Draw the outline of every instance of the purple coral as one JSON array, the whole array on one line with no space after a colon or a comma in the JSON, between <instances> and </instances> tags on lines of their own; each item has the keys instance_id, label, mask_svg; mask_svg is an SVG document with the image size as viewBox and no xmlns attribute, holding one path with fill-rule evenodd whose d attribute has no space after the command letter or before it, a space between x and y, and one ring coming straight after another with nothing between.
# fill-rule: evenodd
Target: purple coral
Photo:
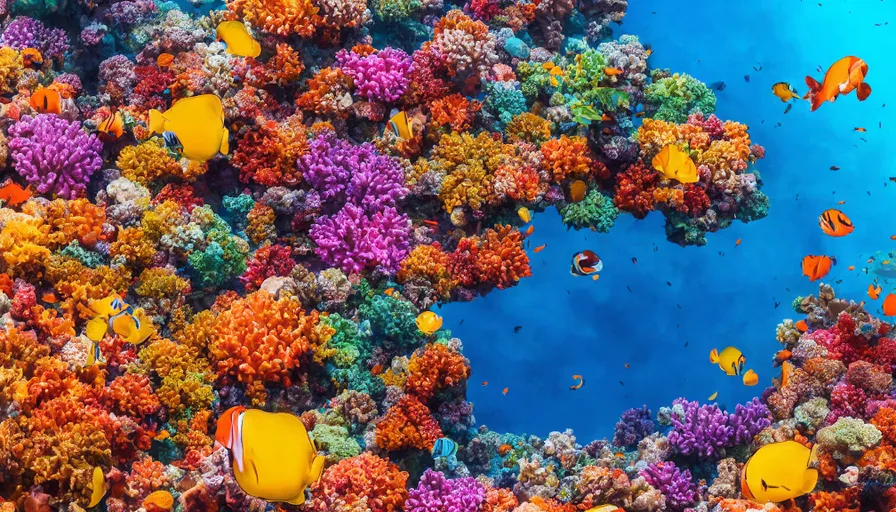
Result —
<instances>
[{"instance_id":1,"label":"purple coral","mask_svg":"<svg viewBox=\"0 0 896 512\"><path fill-rule=\"evenodd\" d=\"M722 450L726 447L733 433L733 429L728 424L728 415L716 405L700 405L697 401L691 402L679 397L673 403L673 412L670 418L673 427L668 436L669 443L684 455L695 455L708 458L720 456ZM682 413L677 413L680 406Z\"/></svg>"},{"instance_id":2,"label":"purple coral","mask_svg":"<svg viewBox=\"0 0 896 512\"><path fill-rule=\"evenodd\" d=\"M769 409L756 398L750 402L736 405L735 412L729 416L729 424L733 430L733 435L728 444L734 445L745 444L751 443L756 434L771 425L771 415Z\"/></svg>"},{"instance_id":3,"label":"purple coral","mask_svg":"<svg viewBox=\"0 0 896 512\"><path fill-rule=\"evenodd\" d=\"M347 200L361 207L368 212L379 212L388 207L392 207L407 195L408 191L404 184L404 173L402 167L395 159L377 152L374 146L368 143L356 146L345 140L338 138L333 132L326 132L318 135L310 144L309 151L299 159L298 166L302 170L304 178L318 191L323 199L340 205Z\"/></svg>"},{"instance_id":4,"label":"purple coral","mask_svg":"<svg viewBox=\"0 0 896 512\"><path fill-rule=\"evenodd\" d=\"M442 473L427 469L416 488L410 490L403 508L408 512L477 512L485 497L485 489L474 478L468 477L448 480Z\"/></svg>"},{"instance_id":5,"label":"purple coral","mask_svg":"<svg viewBox=\"0 0 896 512\"><path fill-rule=\"evenodd\" d=\"M336 215L320 217L311 228L309 234L317 245L316 253L328 264L338 266L346 273L353 273L378 266L389 272L396 272L399 264L409 251L411 226L407 216L390 207L369 216L360 207L348 203Z\"/></svg>"},{"instance_id":6,"label":"purple coral","mask_svg":"<svg viewBox=\"0 0 896 512\"><path fill-rule=\"evenodd\" d=\"M410 80L409 75L412 65L412 58L402 50L388 47L378 52L365 56L346 50L341 50L337 55L339 67L354 80L355 93L371 102L378 101L391 102L401 97L407 89Z\"/></svg>"},{"instance_id":7,"label":"purple coral","mask_svg":"<svg viewBox=\"0 0 896 512\"><path fill-rule=\"evenodd\" d=\"M9 147L13 158L15 170L41 193L53 193L62 198L73 199L79 196L85 189L91 175L102 166L103 161L100 155L102 144L95 135L88 135L82 131L78 122L71 122L54 115L40 115L35 117L25 116L8 130L11 137Z\"/></svg>"},{"instance_id":8,"label":"purple coral","mask_svg":"<svg viewBox=\"0 0 896 512\"><path fill-rule=\"evenodd\" d=\"M613 440L613 444L620 447L632 446L636 445L643 439L651 434L656 430L656 426L652 418L651 412L646 405L641 408L632 408L624 411L615 426L615 431Z\"/></svg>"},{"instance_id":9,"label":"purple coral","mask_svg":"<svg viewBox=\"0 0 896 512\"><path fill-rule=\"evenodd\" d=\"M25 17L18 17L7 26L0 38L0 44L11 47L17 50L22 50L26 48L33 48L38 50L42 56L50 60L63 58L69 47L65 31L57 28L49 29L36 19Z\"/></svg>"},{"instance_id":10,"label":"purple coral","mask_svg":"<svg viewBox=\"0 0 896 512\"><path fill-rule=\"evenodd\" d=\"M657 489L665 496L667 509L673 511L679 511L683 510L697 499L697 493L692 481L692 477L690 471L686 469L682 472L673 462L659 462L651 464L639 473L651 486Z\"/></svg>"}]
</instances>

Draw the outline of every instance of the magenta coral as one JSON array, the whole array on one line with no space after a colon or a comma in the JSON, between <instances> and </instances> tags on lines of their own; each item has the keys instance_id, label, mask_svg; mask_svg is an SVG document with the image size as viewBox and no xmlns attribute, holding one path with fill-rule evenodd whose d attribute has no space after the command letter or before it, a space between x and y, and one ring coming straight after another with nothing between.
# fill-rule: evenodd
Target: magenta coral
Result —
<instances>
[{"instance_id":1,"label":"magenta coral","mask_svg":"<svg viewBox=\"0 0 896 512\"><path fill-rule=\"evenodd\" d=\"M379 266L392 273L397 272L402 259L407 255L410 249L410 222L407 216L399 213L393 208L387 208L370 216L364 213L362 209L352 204L347 204L336 215L320 217L311 228L309 234L317 245L316 253L328 264L338 266L345 272L352 273L374 268Z\"/></svg>"},{"instance_id":2,"label":"magenta coral","mask_svg":"<svg viewBox=\"0 0 896 512\"><path fill-rule=\"evenodd\" d=\"M21 175L41 193L51 193L66 199L74 199L84 192L91 175L101 167L103 161L100 155L102 144L95 135L88 135L82 131L78 122L71 122L54 115L45 114L34 117L26 116L8 130L11 136L9 146L16 171Z\"/></svg>"},{"instance_id":3,"label":"magenta coral","mask_svg":"<svg viewBox=\"0 0 896 512\"><path fill-rule=\"evenodd\" d=\"M380 51L363 57L354 51L342 50L336 56L340 68L354 80L355 94L369 101L392 102L401 97L407 89L409 81L409 74L413 64L410 56L401 50L389 47Z\"/></svg>"}]
</instances>

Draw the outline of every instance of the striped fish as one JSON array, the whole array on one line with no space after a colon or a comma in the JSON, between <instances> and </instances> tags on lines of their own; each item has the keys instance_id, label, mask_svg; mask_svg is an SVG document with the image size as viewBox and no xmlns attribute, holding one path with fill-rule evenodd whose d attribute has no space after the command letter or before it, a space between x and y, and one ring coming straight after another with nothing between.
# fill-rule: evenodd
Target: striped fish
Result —
<instances>
[{"instance_id":1,"label":"striped fish","mask_svg":"<svg viewBox=\"0 0 896 512\"><path fill-rule=\"evenodd\" d=\"M443 437L436 441L431 451L433 458L450 457L456 454L458 450L458 444L449 438Z\"/></svg>"}]
</instances>

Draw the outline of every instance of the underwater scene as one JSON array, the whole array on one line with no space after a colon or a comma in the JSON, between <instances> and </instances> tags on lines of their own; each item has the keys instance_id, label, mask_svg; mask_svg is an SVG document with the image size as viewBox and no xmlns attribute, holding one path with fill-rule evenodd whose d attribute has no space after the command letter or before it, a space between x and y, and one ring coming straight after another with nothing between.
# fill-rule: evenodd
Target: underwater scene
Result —
<instances>
[{"instance_id":1,"label":"underwater scene","mask_svg":"<svg viewBox=\"0 0 896 512\"><path fill-rule=\"evenodd\" d=\"M896 512L896 200L896 164L890 146L896 124L891 48L896 38L896 5L891 1L517 0L0 0L0 512L262 512Z\"/></svg>"}]
</instances>

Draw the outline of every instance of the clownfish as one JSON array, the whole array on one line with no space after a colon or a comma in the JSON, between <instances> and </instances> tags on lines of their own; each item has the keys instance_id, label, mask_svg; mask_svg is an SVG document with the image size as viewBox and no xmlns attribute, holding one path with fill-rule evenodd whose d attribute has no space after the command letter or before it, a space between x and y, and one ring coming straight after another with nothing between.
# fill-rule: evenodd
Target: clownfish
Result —
<instances>
[{"instance_id":1,"label":"clownfish","mask_svg":"<svg viewBox=\"0 0 896 512\"><path fill-rule=\"evenodd\" d=\"M746 362L746 358L740 350L734 347L728 346L720 354L715 348L711 351L709 359L711 363L716 364L729 376L734 376L741 375L744 366Z\"/></svg>"},{"instance_id":2,"label":"clownfish","mask_svg":"<svg viewBox=\"0 0 896 512\"><path fill-rule=\"evenodd\" d=\"M602 270L603 266L602 260L592 250L584 250L573 255L570 272L573 276L585 276L594 274L595 275Z\"/></svg>"},{"instance_id":3,"label":"clownfish","mask_svg":"<svg viewBox=\"0 0 896 512\"><path fill-rule=\"evenodd\" d=\"M218 420L215 435L216 446L223 446L230 451L234 477L243 491L252 496L273 502L284 502L301 506L305 501L305 489L319 480L325 463L325 457L317 455L317 449L300 419L289 413L274 413L238 406L226 410Z\"/></svg>"}]
</instances>

